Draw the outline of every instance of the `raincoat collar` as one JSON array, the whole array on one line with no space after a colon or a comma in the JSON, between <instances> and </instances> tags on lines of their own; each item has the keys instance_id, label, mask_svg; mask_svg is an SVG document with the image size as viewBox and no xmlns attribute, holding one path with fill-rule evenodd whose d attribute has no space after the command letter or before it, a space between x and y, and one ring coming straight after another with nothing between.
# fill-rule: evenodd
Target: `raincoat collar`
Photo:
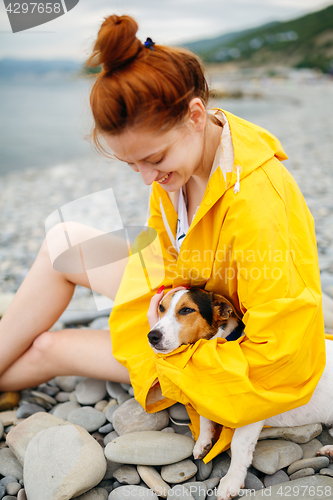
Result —
<instances>
[{"instance_id":1,"label":"raincoat collar","mask_svg":"<svg viewBox=\"0 0 333 500\"><path fill-rule=\"evenodd\" d=\"M215 157L212 169L202 201L190 226L187 235L191 232L198 223L223 195L227 189L234 187L235 197L241 189L242 180L256 169L260 167L275 156L281 161L288 158L277 138L262 128L219 108L214 108L208 112L214 115L223 125L225 132L230 131L232 150L229 149L228 157L224 159L224 163L218 163L224 157L218 153ZM154 188L158 190L163 219L171 241L174 246L176 236L177 213L167 193L158 183L154 182ZM221 133L222 151L228 143L227 134Z\"/></svg>"}]
</instances>

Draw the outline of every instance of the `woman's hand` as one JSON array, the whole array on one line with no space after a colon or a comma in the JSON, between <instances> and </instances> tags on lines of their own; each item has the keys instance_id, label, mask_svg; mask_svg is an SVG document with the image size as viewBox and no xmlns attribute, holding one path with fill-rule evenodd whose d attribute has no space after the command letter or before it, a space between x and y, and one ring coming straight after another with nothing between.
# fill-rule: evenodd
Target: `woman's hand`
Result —
<instances>
[{"instance_id":1,"label":"woman's hand","mask_svg":"<svg viewBox=\"0 0 333 500\"><path fill-rule=\"evenodd\" d=\"M149 308L147 314L148 321L151 329L154 327L159 320L158 309L159 304L162 299L164 295L164 285L162 285L157 291L155 295L152 297ZM176 291L185 289L189 289L186 287L180 286L173 289L169 290L165 296L165 297L169 294Z\"/></svg>"},{"instance_id":2,"label":"woman's hand","mask_svg":"<svg viewBox=\"0 0 333 500\"><path fill-rule=\"evenodd\" d=\"M155 295L152 297L149 308L147 314L148 321L151 329L152 329L159 320L158 311L159 302L162 300L164 293L164 285L162 285L157 291Z\"/></svg>"}]
</instances>

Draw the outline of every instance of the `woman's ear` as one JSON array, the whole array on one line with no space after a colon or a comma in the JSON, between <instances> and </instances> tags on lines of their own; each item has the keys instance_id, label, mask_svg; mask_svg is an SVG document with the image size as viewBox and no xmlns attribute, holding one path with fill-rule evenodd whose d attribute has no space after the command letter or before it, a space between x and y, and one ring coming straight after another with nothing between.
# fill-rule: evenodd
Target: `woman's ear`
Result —
<instances>
[{"instance_id":1,"label":"woman's ear","mask_svg":"<svg viewBox=\"0 0 333 500\"><path fill-rule=\"evenodd\" d=\"M205 106L200 98L193 98L189 104L189 121L194 128L196 132L200 132L205 129L206 119L206 110Z\"/></svg>"}]
</instances>

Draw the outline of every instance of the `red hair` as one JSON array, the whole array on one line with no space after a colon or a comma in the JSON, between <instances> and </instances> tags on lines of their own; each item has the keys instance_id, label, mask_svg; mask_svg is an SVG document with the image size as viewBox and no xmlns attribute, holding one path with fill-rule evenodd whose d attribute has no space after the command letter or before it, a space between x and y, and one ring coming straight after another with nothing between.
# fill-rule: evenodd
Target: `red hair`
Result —
<instances>
[{"instance_id":1,"label":"red hair","mask_svg":"<svg viewBox=\"0 0 333 500\"><path fill-rule=\"evenodd\" d=\"M153 50L146 47L136 36L138 26L135 20L129 16L112 15L106 18L101 27L91 55L86 62L86 66L95 67L102 65L102 70L98 75L91 92L90 103L95 123L92 136L96 149L104 151L98 139L98 133L119 134L128 127L139 126L146 129L165 131L182 122L188 111L189 102L197 96L207 105L209 92L201 61L193 53L181 48L154 45Z\"/></svg>"}]
</instances>

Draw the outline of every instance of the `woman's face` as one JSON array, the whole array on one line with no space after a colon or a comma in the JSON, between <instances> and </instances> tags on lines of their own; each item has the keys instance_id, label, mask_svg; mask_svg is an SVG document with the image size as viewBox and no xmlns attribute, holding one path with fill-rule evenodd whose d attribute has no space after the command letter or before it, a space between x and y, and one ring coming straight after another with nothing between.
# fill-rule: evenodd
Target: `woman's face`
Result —
<instances>
[{"instance_id":1,"label":"woman's face","mask_svg":"<svg viewBox=\"0 0 333 500\"><path fill-rule=\"evenodd\" d=\"M174 192L187 183L192 175L204 176L202 159L204 150L204 127L189 119L185 125L176 127L166 132L158 133L150 131L141 131L137 129L130 129L118 135L104 135L104 139L117 158L127 163L134 171L139 172L145 185L149 185L156 181L168 192Z\"/></svg>"}]
</instances>

